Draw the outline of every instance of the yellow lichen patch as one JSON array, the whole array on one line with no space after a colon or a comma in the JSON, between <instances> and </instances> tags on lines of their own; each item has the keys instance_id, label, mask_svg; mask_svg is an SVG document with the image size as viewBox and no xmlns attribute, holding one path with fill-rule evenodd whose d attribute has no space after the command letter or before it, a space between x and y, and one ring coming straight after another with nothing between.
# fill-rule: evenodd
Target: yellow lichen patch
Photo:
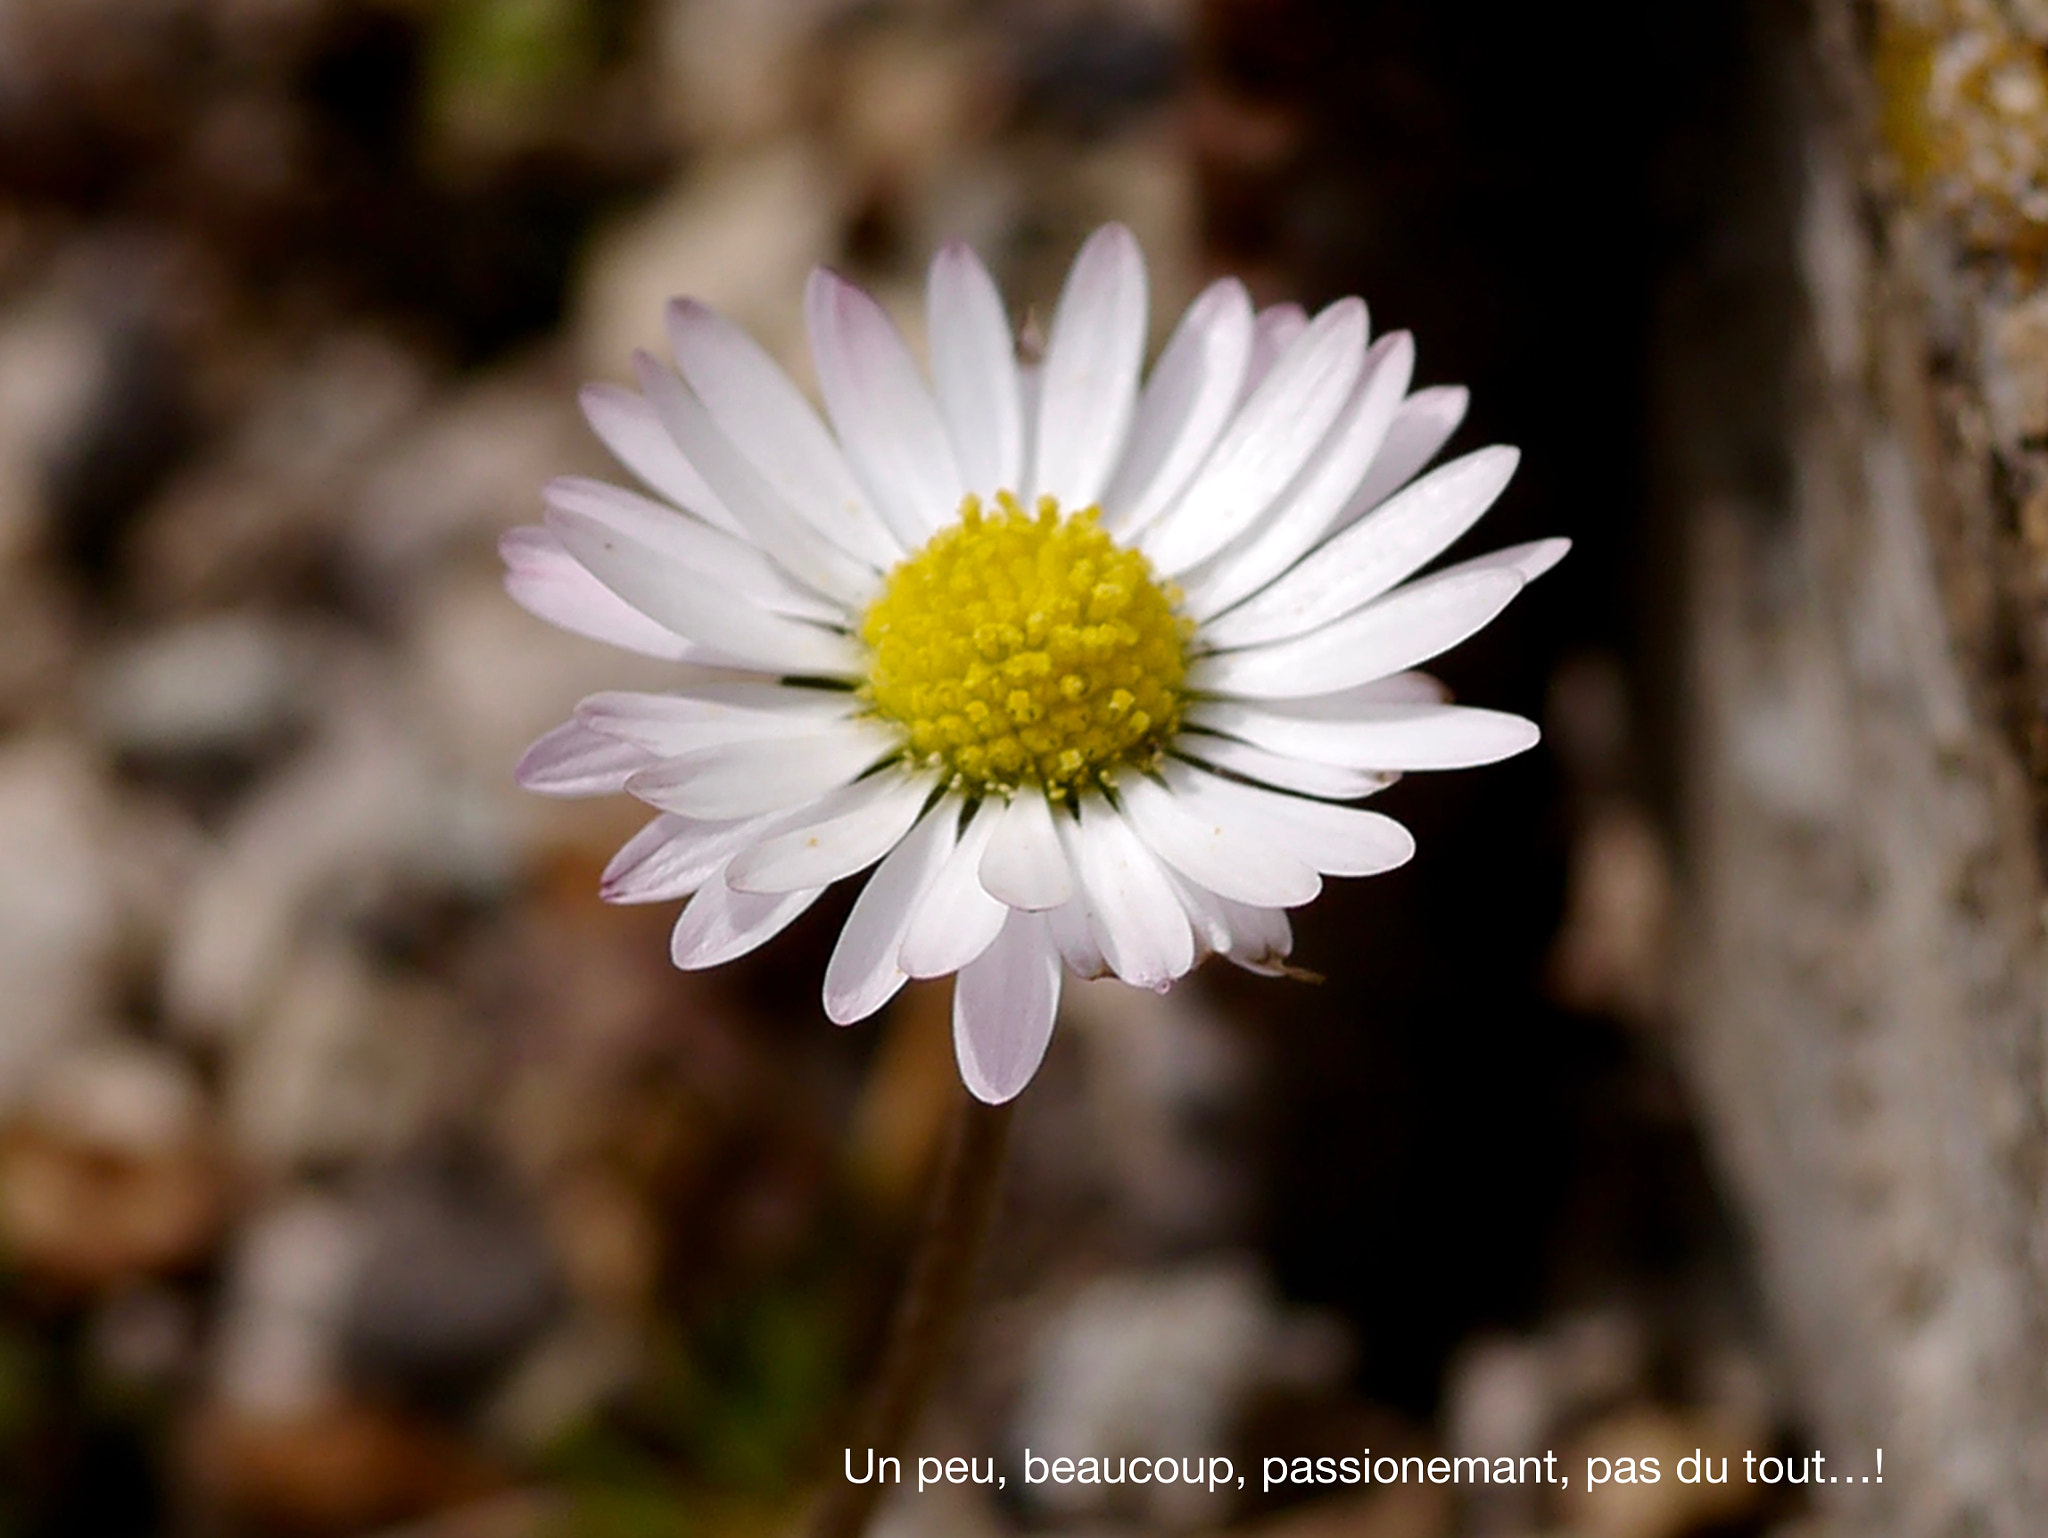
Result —
<instances>
[{"instance_id":1,"label":"yellow lichen patch","mask_svg":"<svg viewBox=\"0 0 2048 1538\"><path fill-rule=\"evenodd\" d=\"M1056 798L1111 779L1118 768L1151 764L1178 725L1189 626L1175 611L1173 590L1155 580L1143 555L1120 547L1099 528L1094 508L1064 516L1050 497L1027 513L1009 493L999 493L993 510L968 496L959 518L896 568L863 618L860 633L873 657L863 693L877 715L902 728L911 757L950 772L955 784L973 793L1000 794L1031 785Z\"/></svg>"},{"instance_id":2,"label":"yellow lichen patch","mask_svg":"<svg viewBox=\"0 0 2048 1538\"><path fill-rule=\"evenodd\" d=\"M1881 8L1875 69L1885 138L1910 189L1940 206L1970 245L2017 255L2036 255L2048 242L2048 51L2019 31L1991 0L1891 0Z\"/></svg>"}]
</instances>

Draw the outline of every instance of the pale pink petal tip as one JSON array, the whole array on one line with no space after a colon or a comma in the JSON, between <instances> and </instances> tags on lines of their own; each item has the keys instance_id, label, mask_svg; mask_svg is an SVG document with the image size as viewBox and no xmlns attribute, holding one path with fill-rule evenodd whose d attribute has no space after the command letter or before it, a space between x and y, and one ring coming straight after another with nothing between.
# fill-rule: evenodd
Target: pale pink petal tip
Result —
<instances>
[{"instance_id":1,"label":"pale pink petal tip","mask_svg":"<svg viewBox=\"0 0 2048 1538\"><path fill-rule=\"evenodd\" d=\"M1018 1096L1035 1074L1050 1043L1060 995L1060 962L1042 915L1015 910L989 948L956 977L953 1009L954 1040L960 1072L968 1091L986 1104L1002 1104Z\"/></svg>"}]
</instances>

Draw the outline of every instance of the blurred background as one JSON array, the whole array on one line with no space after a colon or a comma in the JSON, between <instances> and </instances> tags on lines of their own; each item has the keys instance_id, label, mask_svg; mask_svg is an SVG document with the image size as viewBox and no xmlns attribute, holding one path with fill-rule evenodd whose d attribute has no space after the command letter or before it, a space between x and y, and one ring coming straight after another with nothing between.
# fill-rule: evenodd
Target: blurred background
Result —
<instances>
[{"instance_id":1,"label":"blurred background","mask_svg":"<svg viewBox=\"0 0 2048 1538\"><path fill-rule=\"evenodd\" d=\"M1023 1101L1012 1178L970 1335L916 1445L929 1453L1272 1453L1772 1450L1808 1445L1792 1371L1769 1347L1738 1222L1709 1170L1670 1042L1675 579L1654 508L1648 401L1671 279L1716 244L1754 36L1741 5L1688 0L1616 14L1575 7L1347 0L7 0L0 4L0 1537L773 1534L840 1463L849 1408L893 1296L955 1079L942 989L913 989L860 1029L829 1028L816 1000L843 893L758 957L705 976L667 967L664 911L604 908L596 875L640 817L630 802L546 803L512 786L518 751L596 688L661 686L661 668L551 630L503 597L493 545L558 473L607 471L573 404L581 381L623 378L677 292L709 299L806 377L799 294L813 263L839 265L916 326L923 263L944 238L971 240L1021 313L1046 314L1078 240L1104 219L1128 222L1152 265L1155 341L1210 276L1239 272L1263 303L1365 294L1376 330L1414 329L1419 381L1473 387L1459 448L1517 442L1525 467L1476 544L1571 534L1572 559L1442 670L1463 697L1539 718L1546 746L1502 767L1398 784L1383 800L1422 840L1409 869L1336 889L1298 922L1297 956L1320 986L1207 971L1168 997L1075 986L1048 1064ZM898 1501L885 1520L901 1538L1218 1531L1290 1538L1730 1538L1798 1529L1801 1491L1666 1482L1653 1489L1230 1493L954 1489Z\"/></svg>"}]
</instances>

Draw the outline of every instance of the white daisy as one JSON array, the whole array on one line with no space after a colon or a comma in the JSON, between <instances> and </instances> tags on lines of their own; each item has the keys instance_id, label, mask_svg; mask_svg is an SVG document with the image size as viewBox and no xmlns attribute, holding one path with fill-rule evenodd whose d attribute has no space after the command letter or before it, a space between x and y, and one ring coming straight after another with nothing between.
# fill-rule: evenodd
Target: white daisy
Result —
<instances>
[{"instance_id":1,"label":"white daisy","mask_svg":"<svg viewBox=\"0 0 2048 1538\"><path fill-rule=\"evenodd\" d=\"M813 274L806 306L825 419L756 343L702 304L677 300L667 314L679 373L639 355L640 393L594 385L581 398L591 425L646 493L572 477L547 487L545 525L514 530L502 543L512 597L556 626L679 663L672 693L601 693L526 753L518 774L536 792L575 796L628 792L659 810L604 873L603 895L621 903L689 898L672 935L677 966L706 968L750 952L793 921L832 883L878 865L854 905L823 978L825 1013L843 1025L873 1014L910 978L957 974L952 1015L960 1070L973 1095L998 1104L1024 1088L1048 1047L1064 968L1162 990L1213 952L1255 971L1281 971L1292 941L1285 910L1315 898L1325 875L1368 876L1407 861L1413 839L1390 817L1348 805L1407 771L1481 765L1532 746L1537 729L1517 716L1456 706L1416 667L1482 627L1567 549L1562 539L1518 546L1408 581L1469 528L1502 491L1517 462L1512 448L1483 448L1414 480L1463 417L1464 390L1408 390L1414 349L1405 333L1369 341L1365 305L1345 298L1311 319L1291 305L1255 313L1242 284L1218 281L1192 304L1141 388L1148 297L1141 254L1127 230L1109 225L1081 249L1054 313L1041 364L1020 364L1002 300L981 263L959 244L939 252L929 278L930 383L875 300L827 270Z\"/></svg>"}]
</instances>

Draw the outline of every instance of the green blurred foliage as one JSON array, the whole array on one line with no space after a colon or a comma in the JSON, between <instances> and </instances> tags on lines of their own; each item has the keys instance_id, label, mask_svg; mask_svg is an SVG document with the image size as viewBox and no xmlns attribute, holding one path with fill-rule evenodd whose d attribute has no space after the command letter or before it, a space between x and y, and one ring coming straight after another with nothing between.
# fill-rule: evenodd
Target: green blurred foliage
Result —
<instances>
[{"instance_id":1,"label":"green blurred foliage","mask_svg":"<svg viewBox=\"0 0 2048 1538\"><path fill-rule=\"evenodd\" d=\"M514 136L558 111L588 85L601 63L605 30L600 7L583 0L449 0L433 14L427 40L426 116L436 134L465 141L494 141Z\"/></svg>"},{"instance_id":2,"label":"green blurred foliage","mask_svg":"<svg viewBox=\"0 0 2048 1538\"><path fill-rule=\"evenodd\" d=\"M553 1451L549 1472L568 1494L560 1530L564 1538L637 1538L643 1534L736 1535L770 1530L789 1492L807 1487L821 1441L845 1394L845 1333L839 1289L814 1279L765 1287L715 1309L687 1336L677 1327L658 1328L651 1343L645 1389L623 1413L584 1424Z\"/></svg>"}]
</instances>

